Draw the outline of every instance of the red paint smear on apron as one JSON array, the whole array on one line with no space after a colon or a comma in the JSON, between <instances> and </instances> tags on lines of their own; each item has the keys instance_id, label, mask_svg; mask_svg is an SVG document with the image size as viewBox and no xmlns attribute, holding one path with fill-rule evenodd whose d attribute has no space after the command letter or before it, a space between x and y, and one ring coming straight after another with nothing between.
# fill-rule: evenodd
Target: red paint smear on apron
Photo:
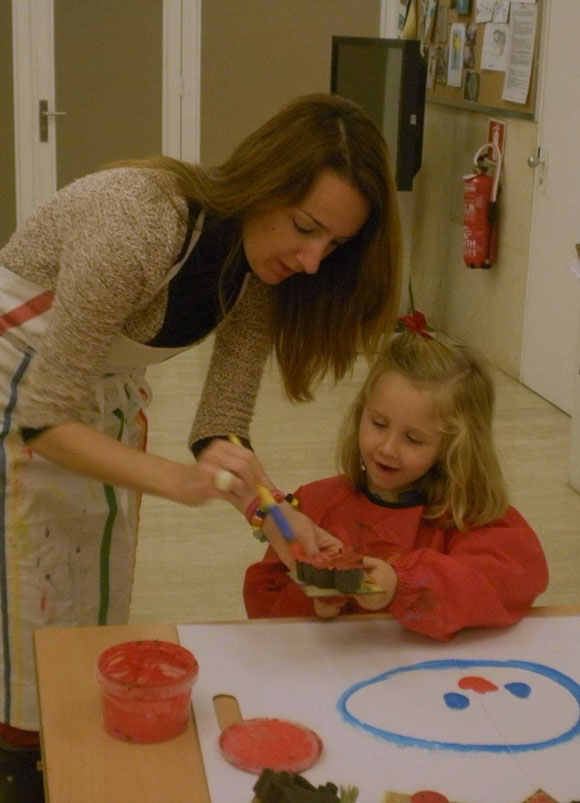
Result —
<instances>
[{"instance_id":1,"label":"red paint smear on apron","mask_svg":"<svg viewBox=\"0 0 580 803\"><path fill-rule=\"evenodd\" d=\"M256 718L234 723L226 728L220 736L219 745L224 759L237 768L255 774L260 774L265 767L278 772L283 771L293 773L301 772L313 766L319 758L323 745L317 734L300 724L274 718Z\"/></svg>"},{"instance_id":2,"label":"red paint smear on apron","mask_svg":"<svg viewBox=\"0 0 580 803\"><path fill-rule=\"evenodd\" d=\"M420 791L411 796L410 803L449 803L448 799L443 795L437 792L431 791Z\"/></svg>"},{"instance_id":3,"label":"red paint smear on apron","mask_svg":"<svg viewBox=\"0 0 580 803\"><path fill-rule=\"evenodd\" d=\"M468 690L472 690L478 693L483 694L494 691L498 691L498 687L490 681L482 677L476 676L467 676L460 679L458 685L461 689Z\"/></svg>"}]
</instances>

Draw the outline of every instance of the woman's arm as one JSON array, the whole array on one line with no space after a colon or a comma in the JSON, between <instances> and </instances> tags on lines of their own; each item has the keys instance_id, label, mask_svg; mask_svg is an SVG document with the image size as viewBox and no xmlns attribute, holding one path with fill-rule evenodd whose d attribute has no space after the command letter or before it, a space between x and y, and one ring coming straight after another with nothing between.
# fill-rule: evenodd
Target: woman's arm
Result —
<instances>
[{"instance_id":1,"label":"woman's arm","mask_svg":"<svg viewBox=\"0 0 580 803\"><path fill-rule=\"evenodd\" d=\"M249 441L249 424L254 412L255 402L262 378L266 361L271 349L271 337L269 331L269 317L271 313L271 296L269 288L252 275L249 279L247 290L216 330L210 363L190 435L190 445L205 438L232 433Z\"/></svg>"},{"instance_id":2,"label":"woman's arm","mask_svg":"<svg viewBox=\"0 0 580 803\"><path fill-rule=\"evenodd\" d=\"M160 496L185 505L198 505L212 498L231 499L230 495L219 491L214 483L217 470L226 469L235 475L232 492L243 493L248 487L252 487L263 478L263 469L251 451L225 441L215 440L202 453L197 463L183 464L130 447L80 422L69 422L49 428L26 443L33 451L67 469L90 476L99 481L124 487L138 492Z\"/></svg>"}]
</instances>

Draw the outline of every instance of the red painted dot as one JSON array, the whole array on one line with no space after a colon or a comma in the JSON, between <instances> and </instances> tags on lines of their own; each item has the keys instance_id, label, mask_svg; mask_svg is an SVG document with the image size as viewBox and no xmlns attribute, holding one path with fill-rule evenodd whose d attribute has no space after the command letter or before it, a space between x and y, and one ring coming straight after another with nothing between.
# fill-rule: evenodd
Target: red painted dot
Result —
<instances>
[{"instance_id":1,"label":"red painted dot","mask_svg":"<svg viewBox=\"0 0 580 803\"><path fill-rule=\"evenodd\" d=\"M222 755L228 762L239 769L259 775L265 767L278 772L283 771L297 773L310 768L316 763L322 750L322 742L315 732L299 724L274 718L247 719L228 726L220 735L219 744Z\"/></svg>"},{"instance_id":2,"label":"red painted dot","mask_svg":"<svg viewBox=\"0 0 580 803\"><path fill-rule=\"evenodd\" d=\"M449 803L448 798L438 792L432 791L421 791L411 795L410 803Z\"/></svg>"},{"instance_id":3,"label":"red painted dot","mask_svg":"<svg viewBox=\"0 0 580 803\"><path fill-rule=\"evenodd\" d=\"M494 691L498 691L498 686L483 677L475 676L466 676L459 680L458 685L461 689L468 690L472 690L478 693L483 694Z\"/></svg>"}]
</instances>

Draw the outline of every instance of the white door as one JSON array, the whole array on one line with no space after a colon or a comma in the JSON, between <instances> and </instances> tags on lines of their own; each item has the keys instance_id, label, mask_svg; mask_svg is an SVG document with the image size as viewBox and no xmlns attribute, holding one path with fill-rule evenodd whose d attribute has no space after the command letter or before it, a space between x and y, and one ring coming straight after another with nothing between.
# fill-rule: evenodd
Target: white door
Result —
<instances>
[{"instance_id":1,"label":"white door","mask_svg":"<svg viewBox=\"0 0 580 803\"><path fill-rule=\"evenodd\" d=\"M14 43L17 218L19 223L40 203L70 181L116 159L135 158L161 152L193 161L199 159L199 105L200 15L201 0L100 0L96 3L72 3L68 0L12 0Z\"/></svg>"},{"instance_id":2,"label":"white door","mask_svg":"<svg viewBox=\"0 0 580 803\"><path fill-rule=\"evenodd\" d=\"M539 117L539 166L535 168L536 174L530 245L528 285L523 344L522 382L568 414L573 412L574 386L578 372L578 329L580 318L580 294L566 266L575 258L575 244L580 242L580 78L580 2L576 0L553 0L547 4L545 22L545 57L542 72L542 99Z\"/></svg>"}]
</instances>

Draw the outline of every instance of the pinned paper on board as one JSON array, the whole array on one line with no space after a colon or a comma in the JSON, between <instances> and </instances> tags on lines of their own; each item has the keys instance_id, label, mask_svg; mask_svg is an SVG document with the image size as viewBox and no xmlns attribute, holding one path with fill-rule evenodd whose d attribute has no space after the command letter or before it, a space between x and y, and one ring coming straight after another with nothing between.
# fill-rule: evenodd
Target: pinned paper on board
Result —
<instances>
[{"instance_id":1,"label":"pinned paper on board","mask_svg":"<svg viewBox=\"0 0 580 803\"><path fill-rule=\"evenodd\" d=\"M530 86L535 46L537 19L537 6L523 2L511 2L511 20L510 24L511 36L509 55L509 59L502 96L503 100L524 104L527 100Z\"/></svg>"},{"instance_id":2,"label":"pinned paper on board","mask_svg":"<svg viewBox=\"0 0 580 803\"><path fill-rule=\"evenodd\" d=\"M490 22L503 23L508 22L510 4L510 0L477 0L476 5L476 23L486 23Z\"/></svg>"},{"instance_id":3,"label":"pinned paper on board","mask_svg":"<svg viewBox=\"0 0 580 803\"><path fill-rule=\"evenodd\" d=\"M503 24L487 24L485 27L481 59L481 69L496 71L505 71L508 65L509 43L509 25Z\"/></svg>"},{"instance_id":4,"label":"pinned paper on board","mask_svg":"<svg viewBox=\"0 0 580 803\"><path fill-rule=\"evenodd\" d=\"M461 87L463 74L463 53L465 44L466 32L466 25L463 23L453 23L450 32L448 65L447 84L450 86Z\"/></svg>"}]
</instances>

